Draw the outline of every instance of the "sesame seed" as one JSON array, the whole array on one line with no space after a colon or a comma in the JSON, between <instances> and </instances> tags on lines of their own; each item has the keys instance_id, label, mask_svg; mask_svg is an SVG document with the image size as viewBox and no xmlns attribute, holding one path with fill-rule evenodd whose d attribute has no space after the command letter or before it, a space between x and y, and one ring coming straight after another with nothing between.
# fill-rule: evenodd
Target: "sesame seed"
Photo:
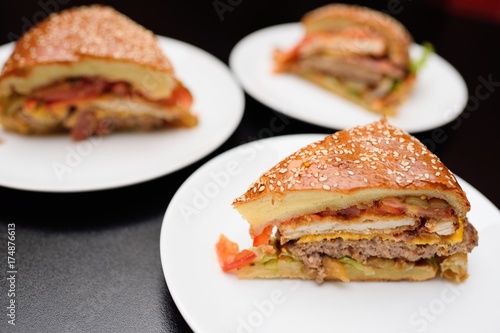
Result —
<instances>
[{"instance_id":1,"label":"sesame seed","mask_svg":"<svg viewBox=\"0 0 500 333\"><path fill-rule=\"evenodd\" d=\"M111 58L147 65L154 69L159 69L165 71L171 71L171 66L158 45L155 35L150 31L135 23L125 16L108 7L92 6L86 6L62 11L56 15L51 15L42 23L44 27L43 36L38 29L33 29L25 34L18 41L19 47L28 51L28 57L18 57L17 62L11 64L15 66L22 65L32 65L34 61L43 62L56 57L58 62L71 62L78 61L80 56L90 56L98 58Z\"/></svg>"},{"instance_id":2,"label":"sesame seed","mask_svg":"<svg viewBox=\"0 0 500 333\"><path fill-rule=\"evenodd\" d=\"M261 186L260 186L258 190L259 192L263 192L265 190L265 186L263 185Z\"/></svg>"},{"instance_id":3,"label":"sesame seed","mask_svg":"<svg viewBox=\"0 0 500 333\"><path fill-rule=\"evenodd\" d=\"M323 185L323 189L328 190L330 190L330 186L329 186L325 184Z\"/></svg>"},{"instance_id":4,"label":"sesame seed","mask_svg":"<svg viewBox=\"0 0 500 333\"><path fill-rule=\"evenodd\" d=\"M347 173L350 175L354 175L354 172L350 170L347 170Z\"/></svg>"}]
</instances>

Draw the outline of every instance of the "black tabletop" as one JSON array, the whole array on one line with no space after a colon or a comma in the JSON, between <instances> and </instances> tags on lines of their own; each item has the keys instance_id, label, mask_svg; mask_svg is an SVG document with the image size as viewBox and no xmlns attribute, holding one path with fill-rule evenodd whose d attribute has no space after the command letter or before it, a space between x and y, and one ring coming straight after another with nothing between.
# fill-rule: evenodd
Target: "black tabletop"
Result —
<instances>
[{"instance_id":1,"label":"black tabletop","mask_svg":"<svg viewBox=\"0 0 500 333\"><path fill-rule=\"evenodd\" d=\"M164 277L160 260L160 232L165 211L173 195L186 178L207 161L228 149L258 138L259 132L275 115L271 109L246 95L245 111L242 121L230 138L215 151L198 161L174 173L143 183L115 189L81 193L41 193L0 187L0 332L191 332L173 301ZM469 90L469 102L459 117L441 128L416 134L449 168L500 207L499 182L498 176L500 144L498 123L500 107L500 51L497 45L500 35L500 25L452 15L428 2L399 0L361 3L390 13L405 25L418 43L430 41L440 55L453 65L463 76ZM307 11L326 3L322 1L248 1L237 0L168 1L104 1L156 33L190 43L209 52L227 64L232 47L242 38L255 30L280 23L295 22ZM36 1L19 0L0 2L0 40L2 44L14 40L25 30L52 12L89 2L73 0L46 0ZM9 288L7 236L13 226L16 238L15 326L8 324ZM327 133L336 131L289 118L286 127L276 135L303 133Z\"/></svg>"}]
</instances>

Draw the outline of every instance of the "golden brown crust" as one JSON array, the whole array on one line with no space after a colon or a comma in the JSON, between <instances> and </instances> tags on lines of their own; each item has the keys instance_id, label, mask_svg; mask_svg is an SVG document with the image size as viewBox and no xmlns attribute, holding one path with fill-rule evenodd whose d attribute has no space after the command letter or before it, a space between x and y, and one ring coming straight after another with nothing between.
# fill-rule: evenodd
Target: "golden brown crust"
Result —
<instances>
[{"instance_id":1,"label":"golden brown crust","mask_svg":"<svg viewBox=\"0 0 500 333\"><path fill-rule=\"evenodd\" d=\"M31 29L19 39L11 56L6 63L1 74L3 78L10 75L24 75L24 69L44 64L60 64L77 62L86 57L139 64L161 72L172 73L172 66L159 47L155 35L151 32L120 13L109 7L100 5L92 5L72 8L52 15Z\"/></svg>"},{"instance_id":2,"label":"golden brown crust","mask_svg":"<svg viewBox=\"0 0 500 333\"><path fill-rule=\"evenodd\" d=\"M343 28L349 26L361 26L368 27L382 34L387 40L389 44L389 58L396 64L407 67L409 62L409 55L408 50L413 40L412 36L402 24L391 16L369 8L355 5L337 4L331 4L316 9L304 15L301 21L305 27L307 32L322 31Z\"/></svg>"},{"instance_id":3,"label":"golden brown crust","mask_svg":"<svg viewBox=\"0 0 500 333\"><path fill-rule=\"evenodd\" d=\"M321 192L345 195L352 195L363 190L372 191L379 189L385 190L418 191L427 190L444 195L448 195L456 199L455 208L459 216L464 216L470 209L470 205L463 190L450 170L424 145L416 138L402 130L392 126L384 118L377 122L340 131L293 153L266 172L255 182L245 194L234 200L233 205L238 209L247 204L269 196L269 202L279 202L287 193L302 192Z\"/></svg>"}]
</instances>

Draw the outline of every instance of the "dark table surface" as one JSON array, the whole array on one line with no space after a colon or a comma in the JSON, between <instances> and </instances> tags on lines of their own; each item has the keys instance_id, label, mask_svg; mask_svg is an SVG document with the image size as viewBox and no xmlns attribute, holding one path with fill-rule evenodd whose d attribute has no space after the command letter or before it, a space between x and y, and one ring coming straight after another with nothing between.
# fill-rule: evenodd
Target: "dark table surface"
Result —
<instances>
[{"instance_id":1,"label":"dark table surface","mask_svg":"<svg viewBox=\"0 0 500 333\"><path fill-rule=\"evenodd\" d=\"M191 173L216 155L258 136L259 131L266 126L274 115L272 110L246 95L245 115L234 134L214 152L177 172L143 183L116 189L82 193L40 193L0 187L0 303L0 332L192 332L175 306L165 281L160 260L159 237L165 210L176 190ZM499 208L500 202L498 172L500 168L498 155L500 151L499 126L500 98L499 83L491 84L488 97L483 97L485 87L480 88L484 79L500 83L500 52L497 46L500 36L500 25L451 15L427 2L402 0L371 2L370 7L390 12L408 28L416 42L431 41L440 55L456 67L465 79L470 96L468 105L459 117L441 128L439 135L433 130L417 134L443 161L450 169L480 191ZM258 29L281 23L296 22L303 13L326 3L321 1L260 1L221 0L231 7L220 16L214 8L215 1L164 1L144 0L139 2L104 1L156 33L193 44L211 53L227 64L231 49L241 38ZM18 1L0 2L0 43L6 43L49 12L87 3L83 1L69 0ZM6 308L8 300L6 287L7 225L14 223L16 227L17 290L16 326L7 325ZM325 133L335 131L289 118L289 123L279 135L302 133Z\"/></svg>"}]
</instances>

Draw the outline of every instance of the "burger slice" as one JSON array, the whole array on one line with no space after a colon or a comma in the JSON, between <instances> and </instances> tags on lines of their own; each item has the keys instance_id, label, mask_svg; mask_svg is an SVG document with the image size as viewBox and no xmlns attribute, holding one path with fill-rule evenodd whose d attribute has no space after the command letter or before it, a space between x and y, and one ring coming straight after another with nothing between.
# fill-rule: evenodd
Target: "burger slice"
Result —
<instances>
[{"instance_id":1,"label":"burger slice","mask_svg":"<svg viewBox=\"0 0 500 333\"><path fill-rule=\"evenodd\" d=\"M160 48L154 34L110 7L98 5L71 8L52 15L32 28L18 40L12 53L3 68L0 77L0 123L5 130L25 134L47 134L57 132L70 132L73 140L82 140L93 135L104 135L116 130L149 130L171 127L194 127L197 123L197 118L190 110L193 100L191 93L176 77L171 64Z\"/></svg>"},{"instance_id":2,"label":"burger slice","mask_svg":"<svg viewBox=\"0 0 500 333\"><path fill-rule=\"evenodd\" d=\"M276 50L274 56L276 73L292 73L308 80L371 111L391 116L395 115L399 106L411 92L415 79L415 73L412 69L409 54L409 48L413 41L412 36L402 24L390 16L369 8L355 5L331 4L312 11L303 16L301 23L305 31L304 37L290 49Z\"/></svg>"},{"instance_id":3,"label":"burger slice","mask_svg":"<svg viewBox=\"0 0 500 333\"><path fill-rule=\"evenodd\" d=\"M374 123L340 131L293 153L266 172L241 196L234 200L233 206L249 224L254 247L242 251L222 234L216 246L223 271L234 272L241 278L298 278L316 280L319 284L326 280L356 281L407 280L421 281L440 276L460 283L468 277L467 255L478 243L478 233L466 217L471 207L466 195L449 169L415 137L389 124L383 119Z\"/></svg>"}]
</instances>

